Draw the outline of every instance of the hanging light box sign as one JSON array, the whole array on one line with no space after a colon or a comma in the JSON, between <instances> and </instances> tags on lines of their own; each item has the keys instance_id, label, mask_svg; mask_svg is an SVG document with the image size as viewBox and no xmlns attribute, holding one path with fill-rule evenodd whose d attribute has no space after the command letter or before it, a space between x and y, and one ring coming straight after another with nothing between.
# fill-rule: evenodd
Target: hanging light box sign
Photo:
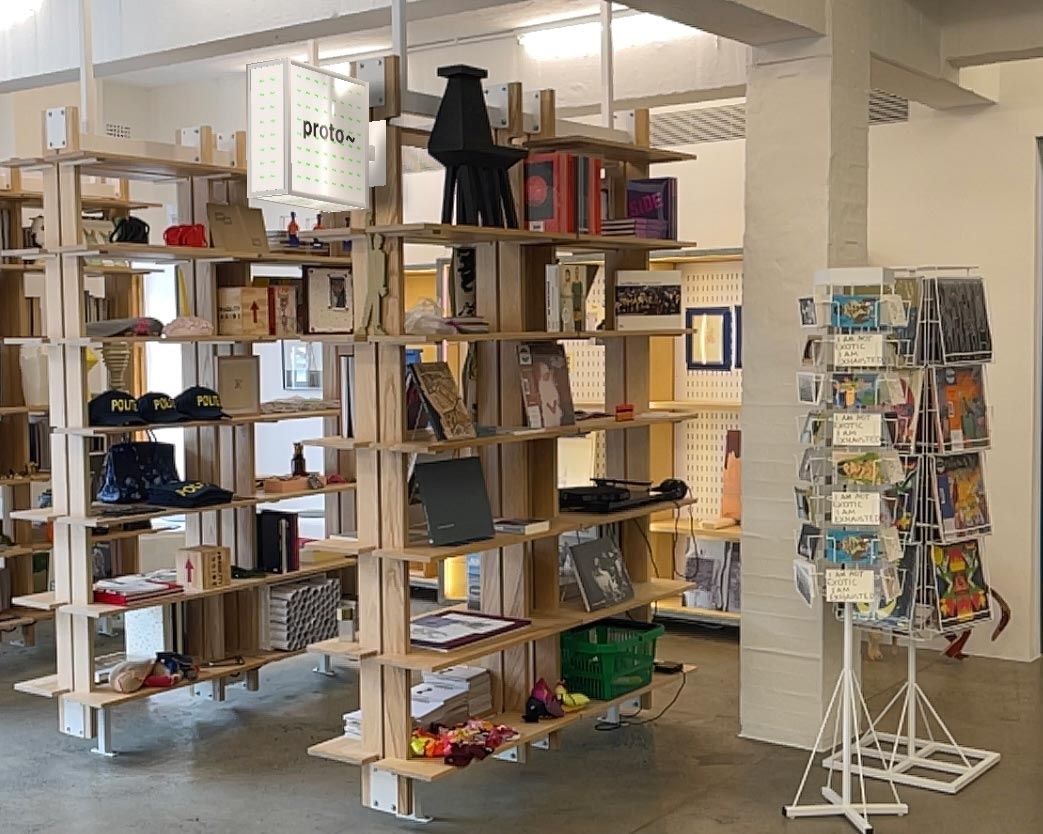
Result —
<instances>
[{"instance_id":1,"label":"hanging light box sign","mask_svg":"<svg viewBox=\"0 0 1043 834\"><path fill-rule=\"evenodd\" d=\"M250 197L311 209L336 211L367 208L369 189L369 90L366 82L285 59L248 65L248 184Z\"/></svg>"}]
</instances>

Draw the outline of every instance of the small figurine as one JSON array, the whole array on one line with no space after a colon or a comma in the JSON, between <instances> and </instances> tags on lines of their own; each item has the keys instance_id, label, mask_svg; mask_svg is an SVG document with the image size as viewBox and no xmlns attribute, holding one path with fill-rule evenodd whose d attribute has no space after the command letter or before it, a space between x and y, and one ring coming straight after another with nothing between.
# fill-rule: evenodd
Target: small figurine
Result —
<instances>
[{"instance_id":1,"label":"small figurine","mask_svg":"<svg viewBox=\"0 0 1043 834\"><path fill-rule=\"evenodd\" d=\"M313 230L322 230L325 228L323 224L322 214L320 211L316 216L315 226L313 226Z\"/></svg>"},{"instance_id":2,"label":"small figurine","mask_svg":"<svg viewBox=\"0 0 1043 834\"><path fill-rule=\"evenodd\" d=\"M287 227L288 242L290 246L300 246L299 233L299 226L296 219L296 212L291 211L290 217L290 221Z\"/></svg>"}]
</instances>

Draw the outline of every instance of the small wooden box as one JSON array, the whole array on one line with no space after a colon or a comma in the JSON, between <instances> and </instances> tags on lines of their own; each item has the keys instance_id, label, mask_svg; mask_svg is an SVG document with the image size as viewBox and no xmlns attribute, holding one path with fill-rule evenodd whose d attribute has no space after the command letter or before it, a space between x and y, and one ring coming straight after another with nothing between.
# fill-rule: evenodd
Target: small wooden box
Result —
<instances>
[{"instance_id":1,"label":"small wooden box","mask_svg":"<svg viewBox=\"0 0 1043 834\"><path fill-rule=\"evenodd\" d=\"M279 493L302 492L309 489L308 482L309 478L304 476L295 476L291 477L274 477L268 478L263 481L263 492L270 494ZM325 476L318 476L323 486L325 485Z\"/></svg>"},{"instance_id":2,"label":"small wooden box","mask_svg":"<svg viewBox=\"0 0 1043 834\"><path fill-rule=\"evenodd\" d=\"M241 336L269 336L269 296L267 287L224 287L218 289L218 335Z\"/></svg>"},{"instance_id":3,"label":"small wooden box","mask_svg":"<svg viewBox=\"0 0 1043 834\"><path fill-rule=\"evenodd\" d=\"M231 560L229 547L202 545L179 549L176 555L177 582L187 589L198 590L209 590L229 586L231 582Z\"/></svg>"}]
</instances>

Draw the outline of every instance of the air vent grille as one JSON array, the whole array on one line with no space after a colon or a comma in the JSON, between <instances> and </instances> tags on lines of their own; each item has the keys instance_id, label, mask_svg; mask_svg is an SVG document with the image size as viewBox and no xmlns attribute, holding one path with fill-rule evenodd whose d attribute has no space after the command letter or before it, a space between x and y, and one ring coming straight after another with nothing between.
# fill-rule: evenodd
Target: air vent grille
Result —
<instances>
[{"instance_id":1,"label":"air vent grille","mask_svg":"<svg viewBox=\"0 0 1043 834\"><path fill-rule=\"evenodd\" d=\"M651 140L654 147L666 147L745 138L745 102L736 104L705 107L696 107L652 115L651 123ZM907 121L909 112L908 101L898 96L875 90L870 94L869 119L870 125Z\"/></svg>"},{"instance_id":2,"label":"air vent grille","mask_svg":"<svg viewBox=\"0 0 1043 834\"><path fill-rule=\"evenodd\" d=\"M131 128L127 125L112 123L106 123L105 128L105 135L109 137L125 139L131 138Z\"/></svg>"}]
</instances>

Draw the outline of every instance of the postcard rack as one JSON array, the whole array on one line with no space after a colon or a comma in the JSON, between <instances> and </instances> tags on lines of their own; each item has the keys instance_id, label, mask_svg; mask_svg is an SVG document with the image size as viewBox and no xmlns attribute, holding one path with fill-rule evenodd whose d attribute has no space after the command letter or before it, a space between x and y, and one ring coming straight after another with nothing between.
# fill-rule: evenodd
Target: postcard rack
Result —
<instances>
[{"instance_id":1,"label":"postcard rack","mask_svg":"<svg viewBox=\"0 0 1043 834\"><path fill-rule=\"evenodd\" d=\"M64 147L40 158L11 160L7 165L43 174L44 238L40 247L4 251L5 258L19 258L25 272L44 271L43 332L35 341L48 351L52 507L13 511L14 520L52 525L54 588L45 603L55 613L56 672L14 685L17 690L58 700L60 732L98 742L94 752L112 755L112 708L170 690L148 687L127 694L95 681L95 623L105 616L152 617L153 631L134 646L136 655L171 649L186 651L203 664L196 680L180 684L221 701L227 684L243 682L250 691L258 687L258 670L269 663L304 652L267 648L263 627L272 586L314 575L331 575L353 583L357 545L341 542L340 558L286 573L239 579L209 590L193 590L127 607L99 604L94 600L91 550L95 542L108 541L132 550L140 536L147 535L140 522L177 513L186 515L186 545L222 545L230 549L233 563L247 569L255 566L255 506L310 495L324 495L328 531L352 531L354 515L353 463L349 451L327 455L328 471L344 473L347 481L304 492L265 493L256 482L254 429L257 423L317 416L311 411L236 417L221 423L185 423L185 478L216 484L234 492L231 503L199 508L113 515L94 506L89 461L92 450L156 426L117 430L88 424L87 349L92 347L108 361L115 345L131 353L150 340L182 345L183 387L200 384L216 389L216 359L222 355L251 354L254 338L218 335L166 338L145 336L89 337L86 331L85 280L96 273L137 277L147 271L118 264L175 262L182 266L180 313L209 320L217 334L217 287L248 285L252 263L350 265L350 257L312 253L230 252L212 248L87 242L81 216L93 199L85 196L86 178L97 176L176 183L178 217L185 223L205 223L207 203L246 203L245 136L229 137L232 151L218 149L217 137L209 127L178 132L178 144L148 143L81 134L75 107L45 113L49 125L65 122ZM321 338L332 368L352 336ZM341 399L341 379L330 373L324 397ZM340 432L338 411L320 413L329 433ZM139 315L142 310L129 305L105 311L111 316ZM350 655L351 646L339 644L329 650ZM166 629L173 614L182 627ZM122 566L134 572L135 559ZM109 283L112 298L120 286Z\"/></svg>"},{"instance_id":2,"label":"postcard rack","mask_svg":"<svg viewBox=\"0 0 1043 834\"><path fill-rule=\"evenodd\" d=\"M858 607L855 622L859 627L884 631L906 639L908 680L874 720L872 728L883 749L871 743L868 734L858 741L861 757L857 771L862 775L948 794L956 794L1000 761L1000 753L959 745L917 681L917 646L944 635L958 651L976 626L994 619L994 606L999 604L989 582L983 537L991 533L991 515L986 486L984 454L992 442L984 365L992 361L992 342L984 282L973 268L894 269L892 290L903 298L908 310L908 324L895 333L903 398L895 405L896 447L901 455L906 480L895 491L903 548L899 570L903 583L899 597ZM841 763L831 755L822 764L836 769ZM880 731L881 726L892 726L893 732Z\"/></svg>"},{"instance_id":3,"label":"postcard rack","mask_svg":"<svg viewBox=\"0 0 1043 834\"><path fill-rule=\"evenodd\" d=\"M618 614L649 620L651 602L677 595L688 583L651 576L647 516L675 505L660 504L604 515L558 512L556 437L584 431L583 426L479 436L476 441L417 440L407 434L405 411L405 347L429 340L405 333L403 249L406 243L432 243L475 250L477 314L488 320L491 333L453 336L476 352L477 423L484 426L524 426L516 343L565 337L546 333L544 271L559 251L603 251L610 295L618 269L646 269L651 250L679 247L676 242L422 223L402 224L402 146L426 143L426 133L387 123L387 186L375 189L371 212L353 214L350 231L324 233L325 240L351 237L357 309L376 285L382 292L379 319L354 346L355 399L359 406L353 438L329 438L321 442L355 447L360 500L359 537L377 549L359 556L361 741L340 735L310 747L310 755L361 767L363 804L372 810L422 820L414 785L444 778L459 770L441 760L411 757L411 674L475 662L492 671L494 714L485 718L517 729L520 735L497 750L497 758L524 763L532 747L557 747L559 731L582 718L595 717L665 686L679 686L679 676L655 675L651 684L612 702L599 702L559 719L526 725L520 719L536 679L557 680L560 674L559 634L575 626ZM551 530L533 535L499 535L479 543L438 547L411 539L408 518L409 457L416 452L477 454L482 461L494 516L549 518ZM417 649L410 644L409 564L428 564L480 551L482 612L529 620L523 628L446 652ZM635 590L633 601L588 614L581 604L559 602L559 536L574 530L614 525ZM647 113L637 113L636 145L578 137L556 137L553 91L540 93L541 134L524 133L521 85L507 85L508 125L497 131L497 141L603 156L612 178L646 176L649 161L690 158L649 149ZM611 316L598 335L607 344L607 403L631 403L637 416L649 411L649 334L618 331ZM608 473L616 477L649 479L650 419L594 421L606 434ZM401 111L393 95L375 118L393 118ZM523 194L521 165L512 170L514 200ZM400 90L397 75L385 82L385 91Z\"/></svg>"}]
</instances>

